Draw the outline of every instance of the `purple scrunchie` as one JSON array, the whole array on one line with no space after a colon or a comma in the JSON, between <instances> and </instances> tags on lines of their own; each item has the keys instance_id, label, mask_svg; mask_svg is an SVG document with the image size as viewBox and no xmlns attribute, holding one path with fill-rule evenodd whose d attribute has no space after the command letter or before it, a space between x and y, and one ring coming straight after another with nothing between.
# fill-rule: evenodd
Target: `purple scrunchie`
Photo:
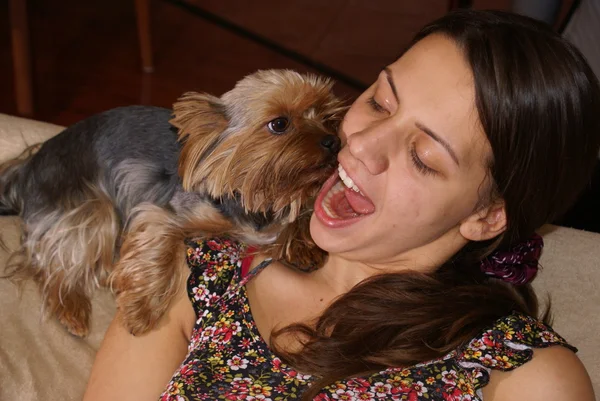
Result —
<instances>
[{"instance_id":1,"label":"purple scrunchie","mask_svg":"<svg viewBox=\"0 0 600 401\"><path fill-rule=\"evenodd\" d=\"M538 270L538 263L543 246L543 238L535 233L531 238L524 242L521 242L513 246L509 250L503 251L496 251L482 261L480 266L482 273L515 285L522 285L531 282L536 275Z\"/></svg>"}]
</instances>

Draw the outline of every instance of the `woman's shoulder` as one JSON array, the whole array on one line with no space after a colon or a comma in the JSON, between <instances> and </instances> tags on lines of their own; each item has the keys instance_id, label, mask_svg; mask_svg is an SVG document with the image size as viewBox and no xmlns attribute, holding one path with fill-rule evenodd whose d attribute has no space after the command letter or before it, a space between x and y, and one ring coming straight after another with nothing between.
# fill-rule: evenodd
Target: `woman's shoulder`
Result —
<instances>
[{"instance_id":1,"label":"woman's shoulder","mask_svg":"<svg viewBox=\"0 0 600 401\"><path fill-rule=\"evenodd\" d=\"M464 352L459 358L462 364L472 362L483 365L487 370L485 385L482 389L486 401L498 401L518 399L539 400L594 400L590 379L582 363L576 355L577 349L571 345L547 323L522 313L514 313L495 322L493 326L483 331L482 335L474 339L465 347Z\"/></svg>"},{"instance_id":2,"label":"woman's shoulder","mask_svg":"<svg viewBox=\"0 0 600 401\"><path fill-rule=\"evenodd\" d=\"M324 389L324 394L336 394L358 398L370 394L380 397L397 397L404 396L414 400L481 399L496 401L505 399L496 397L506 394L507 399L534 399L523 395L542 385L552 388L555 380L553 376L571 368L569 374L562 374L562 385L578 383L584 386L586 377L585 370L574 353L576 349L570 345L546 323L523 314L513 313L494 322L461 347L440 358L403 368L392 368L370 375L338 382L330 388ZM513 389L512 394L488 390L498 387ZM567 361L562 367L561 359ZM510 386L508 380L515 381Z\"/></svg>"},{"instance_id":3,"label":"woman's shoulder","mask_svg":"<svg viewBox=\"0 0 600 401\"><path fill-rule=\"evenodd\" d=\"M548 347L535 350L530 361L519 368L509 372L496 371L491 373L489 383L483 390L484 400L489 401L508 401L516 399L525 399L533 401L576 401L594 401L594 394L590 378L582 362L573 351L565 347Z\"/></svg>"},{"instance_id":4,"label":"woman's shoulder","mask_svg":"<svg viewBox=\"0 0 600 401\"><path fill-rule=\"evenodd\" d=\"M497 320L491 325L483 330L458 351L457 359L462 363L472 363L480 365L487 369L506 371L514 370L532 359L534 349L545 348L558 345L577 353L576 348L571 345L548 324L540 320L521 313L516 312Z\"/></svg>"},{"instance_id":5,"label":"woman's shoulder","mask_svg":"<svg viewBox=\"0 0 600 401\"><path fill-rule=\"evenodd\" d=\"M544 364L556 356L567 355L574 360L578 360L576 355L577 349L570 344L547 323L522 313L515 312L497 320L458 350L455 358L458 366L467 371L473 382L474 387L481 392L490 393L490 383L502 377L515 377L524 378L532 383L528 384L529 389L535 387L534 379L539 381L547 386L553 380L548 377L552 376L550 367L545 373L540 370L540 363ZM537 370L537 375L532 377L528 374ZM520 392L518 398L527 398ZM525 391L521 385L520 390Z\"/></svg>"}]
</instances>

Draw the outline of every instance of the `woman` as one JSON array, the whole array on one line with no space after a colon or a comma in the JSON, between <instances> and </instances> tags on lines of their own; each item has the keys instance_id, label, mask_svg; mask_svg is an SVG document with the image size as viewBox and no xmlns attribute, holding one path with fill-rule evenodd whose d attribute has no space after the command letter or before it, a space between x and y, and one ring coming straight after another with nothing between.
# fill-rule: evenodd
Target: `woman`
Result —
<instances>
[{"instance_id":1,"label":"woman","mask_svg":"<svg viewBox=\"0 0 600 401\"><path fill-rule=\"evenodd\" d=\"M225 239L188 243L187 260L180 263L192 272L160 329L140 338L131 336L114 320L96 359L85 400L116 399L143 400L161 398L165 400L228 399L308 399L509 400L594 400L589 378L571 346L537 317L538 311L535 295L527 283L534 276L542 240L533 231L563 213L586 184L600 148L600 85L578 51L542 25L526 18L498 12L463 11L444 17L424 28L401 58L383 70L376 82L354 102L339 131L345 145L339 155L340 169L321 189L311 221L311 236L330 255L323 269L303 274L257 255L243 260L245 247Z\"/></svg>"}]
</instances>

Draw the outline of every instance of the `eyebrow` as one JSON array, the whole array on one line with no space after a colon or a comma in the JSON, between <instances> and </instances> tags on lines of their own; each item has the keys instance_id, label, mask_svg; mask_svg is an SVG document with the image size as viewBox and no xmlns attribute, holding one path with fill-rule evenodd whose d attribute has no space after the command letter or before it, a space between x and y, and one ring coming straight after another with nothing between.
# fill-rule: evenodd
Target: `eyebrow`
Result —
<instances>
[{"instance_id":1,"label":"eyebrow","mask_svg":"<svg viewBox=\"0 0 600 401\"><path fill-rule=\"evenodd\" d=\"M392 74L388 67L386 67L382 70L385 72L387 80L390 86L397 103L400 103L398 93L395 84L393 80Z\"/></svg>"},{"instance_id":2,"label":"eyebrow","mask_svg":"<svg viewBox=\"0 0 600 401\"><path fill-rule=\"evenodd\" d=\"M418 121L415 125L433 139L442 145L447 151L456 164L460 166L458 158L456 154L448 142L420 123Z\"/></svg>"},{"instance_id":3,"label":"eyebrow","mask_svg":"<svg viewBox=\"0 0 600 401\"><path fill-rule=\"evenodd\" d=\"M416 123L417 128L418 128L424 132L433 139L442 145L447 151L456 164L460 166L458 158L456 154L448 142L428 128L420 123ZM393 94L397 102L400 103L398 93L392 75L390 68L386 67L382 70L385 72L387 80L391 88Z\"/></svg>"}]
</instances>

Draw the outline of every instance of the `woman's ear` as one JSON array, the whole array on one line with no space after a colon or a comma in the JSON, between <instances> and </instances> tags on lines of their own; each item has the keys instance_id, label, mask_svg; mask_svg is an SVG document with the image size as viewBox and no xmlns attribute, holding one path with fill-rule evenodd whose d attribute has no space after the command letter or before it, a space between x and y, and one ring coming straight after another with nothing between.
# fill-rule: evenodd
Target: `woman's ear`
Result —
<instances>
[{"instance_id":1,"label":"woman's ear","mask_svg":"<svg viewBox=\"0 0 600 401\"><path fill-rule=\"evenodd\" d=\"M501 234L506 230L507 218L505 204L503 200L498 200L474 213L462 222L459 229L462 236L466 239L472 241L482 241L491 239Z\"/></svg>"}]
</instances>

